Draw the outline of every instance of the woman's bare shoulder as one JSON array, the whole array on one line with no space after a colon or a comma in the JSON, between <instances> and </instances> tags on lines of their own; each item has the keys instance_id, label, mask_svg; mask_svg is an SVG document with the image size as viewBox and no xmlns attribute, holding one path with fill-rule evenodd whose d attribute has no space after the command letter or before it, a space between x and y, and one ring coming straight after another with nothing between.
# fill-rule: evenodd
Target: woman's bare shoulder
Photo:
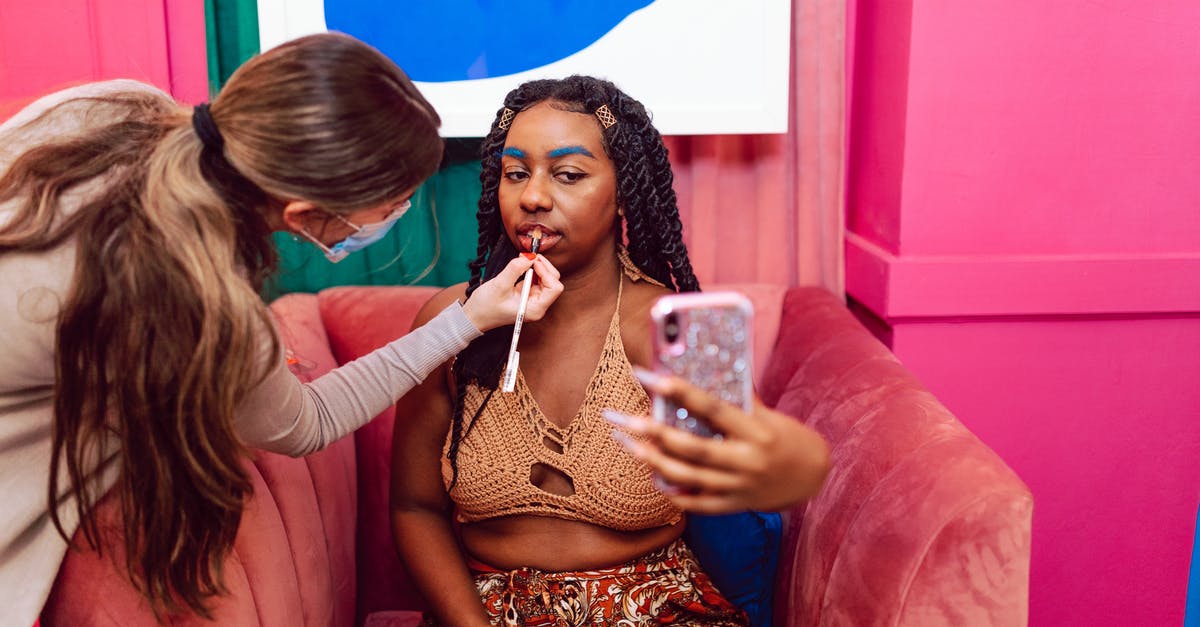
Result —
<instances>
[{"instance_id":1,"label":"woman's bare shoulder","mask_svg":"<svg viewBox=\"0 0 1200 627\"><path fill-rule=\"evenodd\" d=\"M625 285L621 315L622 339L627 357L633 365L648 366L651 358L651 336L652 330L650 311L658 298L675 293L670 289L641 281Z\"/></svg>"},{"instance_id":2,"label":"woman's bare shoulder","mask_svg":"<svg viewBox=\"0 0 1200 627\"><path fill-rule=\"evenodd\" d=\"M623 313L628 312L636 314L644 314L648 317L649 311L660 297L675 293L671 289L642 281L626 284L623 308Z\"/></svg>"},{"instance_id":3,"label":"woman's bare shoulder","mask_svg":"<svg viewBox=\"0 0 1200 627\"><path fill-rule=\"evenodd\" d=\"M436 293L419 309L412 326L414 328L420 327L430 321L454 302L464 300L468 283L464 282L446 288Z\"/></svg>"}]
</instances>

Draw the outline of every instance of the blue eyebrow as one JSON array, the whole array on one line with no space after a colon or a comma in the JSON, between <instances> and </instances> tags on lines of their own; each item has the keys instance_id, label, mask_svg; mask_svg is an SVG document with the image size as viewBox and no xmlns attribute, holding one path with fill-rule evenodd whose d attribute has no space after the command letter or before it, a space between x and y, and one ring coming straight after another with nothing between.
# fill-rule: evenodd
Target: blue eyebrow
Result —
<instances>
[{"instance_id":1,"label":"blue eyebrow","mask_svg":"<svg viewBox=\"0 0 1200 627\"><path fill-rule=\"evenodd\" d=\"M525 153L519 149L514 147L507 147L502 151L501 156L510 156L521 159L525 158Z\"/></svg>"},{"instance_id":2,"label":"blue eyebrow","mask_svg":"<svg viewBox=\"0 0 1200 627\"><path fill-rule=\"evenodd\" d=\"M571 154L580 154L589 157L594 158L594 155L584 147L575 145L577 146L567 146L553 150L548 153L548 157L552 158L556 158Z\"/></svg>"}]
</instances>

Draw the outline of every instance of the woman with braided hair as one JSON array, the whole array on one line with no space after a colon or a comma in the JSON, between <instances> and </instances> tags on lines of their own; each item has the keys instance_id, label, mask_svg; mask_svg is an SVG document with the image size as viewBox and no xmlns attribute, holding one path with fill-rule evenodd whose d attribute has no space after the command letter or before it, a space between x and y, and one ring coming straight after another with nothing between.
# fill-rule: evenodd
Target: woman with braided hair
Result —
<instances>
[{"instance_id":1,"label":"woman with braided hair","mask_svg":"<svg viewBox=\"0 0 1200 627\"><path fill-rule=\"evenodd\" d=\"M653 380L637 369L651 362L649 309L660 295L699 289L684 246L667 150L643 106L607 81L574 75L566 79L529 81L509 93L483 143L478 247L469 282L438 293L417 316L417 328L449 302L473 298L477 287L539 240L539 251L560 270L564 293L542 319L523 328L514 392L499 389L513 328L504 326L484 334L400 401L393 451L392 527L401 556L431 606L428 624L465 625L659 624L744 625L747 617L718 592L681 539L684 508L713 511L783 506L816 492L824 475L823 445L801 462L802 493L783 497L771 480L779 465L748 469L745 454L773 461L785 457L767 449L765 432L724 442L707 441L655 426L643 418L650 406L643 384L712 419L719 427L759 419L798 423L760 407L753 418L675 379ZM654 471L688 491L669 495L655 487ZM737 446L732 467L711 469L705 458L722 460L730 456Z\"/></svg>"}]
</instances>

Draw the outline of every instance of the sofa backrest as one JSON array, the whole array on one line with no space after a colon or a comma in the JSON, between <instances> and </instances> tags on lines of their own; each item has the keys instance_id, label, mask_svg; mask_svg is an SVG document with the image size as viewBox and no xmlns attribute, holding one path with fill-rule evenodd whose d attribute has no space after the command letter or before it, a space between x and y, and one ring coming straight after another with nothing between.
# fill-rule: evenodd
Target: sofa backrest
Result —
<instances>
[{"instance_id":1,"label":"sofa backrest","mask_svg":"<svg viewBox=\"0 0 1200 627\"><path fill-rule=\"evenodd\" d=\"M821 495L790 513L777 580L777 615L787 625L850 624L1023 624L1027 613L1029 532L1032 503L1028 490L1006 465L972 435L828 292L810 287L785 291L775 286L707 286L711 290L734 287L749 295L756 305L756 377L763 400L808 422L831 442L834 468ZM353 435L304 460L259 453L247 468L256 485L225 571L229 594L214 604L218 624L353 626L370 612L421 608L421 602L400 564L391 542L388 497L393 408ZM273 304L285 345L292 349L297 377L307 381L408 331L414 314L436 289L411 287L332 288L318 295L287 295ZM154 615L126 581L121 552L71 551L42 617L45 625L155 625ZM97 512L104 524L117 528L115 503L108 499ZM174 617L173 624L208 624L191 617Z\"/></svg>"},{"instance_id":2,"label":"sofa backrest","mask_svg":"<svg viewBox=\"0 0 1200 627\"><path fill-rule=\"evenodd\" d=\"M392 406L353 435L357 450L359 511L357 549L357 564L359 587L357 602L360 621L371 613L388 610L423 610L424 604L399 560L392 540L389 501L392 435L396 411ZM407 333L418 310L438 289L429 287L332 287L318 294L321 315L333 354L339 363L347 363Z\"/></svg>"},{"instance_id":3,"label":"sofa backrest","mask_svg":"<svg viewBox=\"0 0 1200 627\"><path fill-rule=\"evenodd\" d=\"M783 324L761 387L764 401L807 422L830 442L833 468L820 495L792 512L785 533L777 592L777 613L787 625L1022 625L1027 617L1031 503L1030 491L999 457L980 442L851 315L843 303L822 288L800 288L789 291L782 310Z\"/></svg>"}]
</instances>

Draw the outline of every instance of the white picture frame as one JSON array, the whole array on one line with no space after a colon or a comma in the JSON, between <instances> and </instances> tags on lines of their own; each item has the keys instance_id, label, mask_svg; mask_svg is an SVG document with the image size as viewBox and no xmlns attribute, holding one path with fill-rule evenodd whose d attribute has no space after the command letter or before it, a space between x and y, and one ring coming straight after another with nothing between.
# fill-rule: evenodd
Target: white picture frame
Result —
<instances>
[{"instance_id":1,"label":"white picture frame","mask_svg":"<svg viewBox=\"0 0 1200 627\"><path fill-rule=\"evenodd\" d=\"M526 71L488 78L439 82L415 81L443 119L442 134L447 137L478 137L487 133L505 94L522 82L537 78L556 78L578 73L607 78L647 106L659 131L667 135L787 133L788 118L791 0L656 0L630 14L590 45L566 57ZM326 31L325 0L259 0L260 47L263 51L293 38ZM379 19L400 19L394 12Z\"/></svg>"}]
</instances>

